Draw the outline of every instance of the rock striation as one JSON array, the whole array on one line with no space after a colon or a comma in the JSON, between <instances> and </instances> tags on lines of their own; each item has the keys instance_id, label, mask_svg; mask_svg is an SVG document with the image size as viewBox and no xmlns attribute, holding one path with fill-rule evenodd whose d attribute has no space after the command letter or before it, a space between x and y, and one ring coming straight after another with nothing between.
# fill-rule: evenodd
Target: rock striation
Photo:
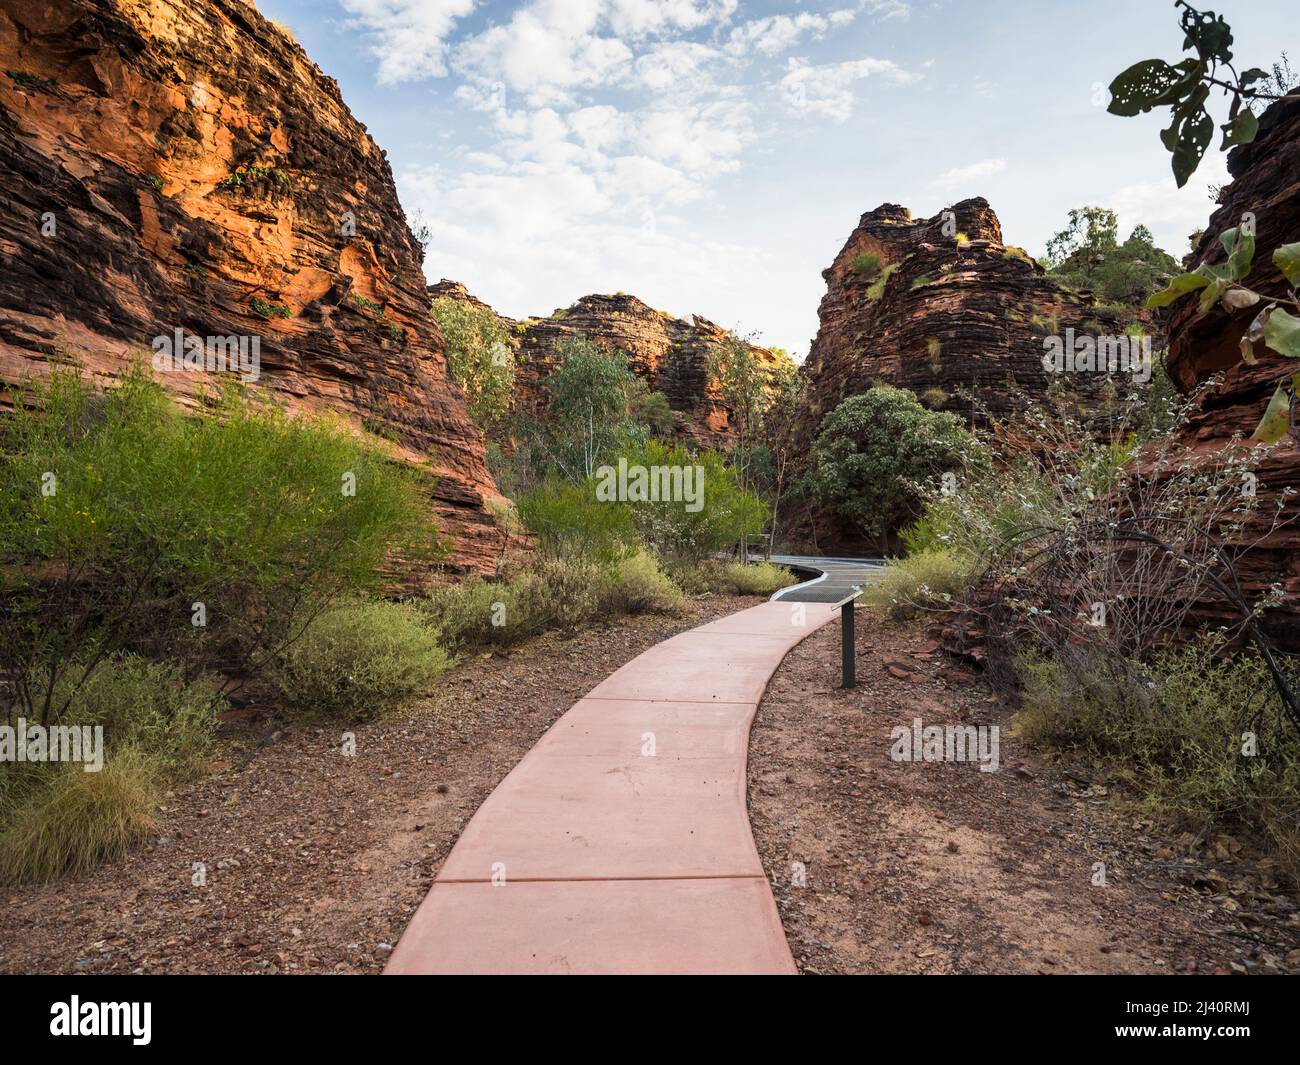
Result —
<instances>
[{"instance_id":1,"label":"rock striation","mask_svg":"<svg viewBox=\"0 0 1300 1065\"><path fill-rule=\"evenodd\" d=\"M995 416L1011 412L1015 393L1042 394L1050 381L1043 364L1044 337L1072 328L1080 335L1116 336L1125 328L1117 313L1097 307L1090 293L1072 291L1049 276L1023 249L1004 244L1000 223L986 199L967 199L929 219L914 219L906 208L889 203L864 214L831 266L822 273L828 287L819 307L819 329L803 368L810 396L810 430L843 399L867 390L877 381L911 390L929 406L974 416L971 402L961 394L968 391Z\"/></svg>"},{"instance_id":2,"label":"rock striation","mask_svg":"<svg viewBox=\"0 0 1300 1065\"><path fill-rule=\"evenodd\" d=\"M650 390L664 393L673 412L676 436L710 448L725 447L736 439L731 414L707 372L710 353L727 339L727 330L695 314L689 322L652 308L634 296L621 293L610 295L588 295L546 317L517 321L498 315L517 339L520 360L516 380L515 412L544 413L543 381L557 367L556 350L566 339L582 335L604 350L620 350L628 356L630 369L645 381ZM430 298L449 297L480 307L488 307L458 282L445 279L429 287ZM774 375L794 365L784 353L748 344L763 367Z\"/></svg>"},{"instance_id":3,"label":"rock striation","mask_svg":"<svg viewBox=\"0 0 1300 1065\"><path fill-rule=\"evenodd\" d=\"M1218 374L1222 377L1199 398L1196 410L1180 437L1203 461L1210 461L1237 437L1250 437L1279 381L1297 371L1295 362L1256 344L1257 365L1250 366L1241 361L1239 343L1258 308L1232 311L1221 304L1203 314L1194 296L1173 304L1167 320L1169 347L1167 363L1171 378L1185 393L1196 389ZM1249 212L1257 229L1254 268L1243 284L1267 298L1286 295L1287 283L1270 260L1277 245L1300 241L1300 100L1274 102L1262 115L1255 142L1233 148L1227 159L1232 181L1221 190L1219 203L1186 267L1190 270L1207 263L1220 263L1226 258L1218 238L1225 229L1240 225ZM1288 437L1269 451L1257 470L1259 505L1253 518L1228 545L1241 552L1237 565L1246 595L1256 599L1273 583L1281 584L1286 597L1280 609L1271 614L1270 627L1290 647L1300 650L1300 509L1295 498L1280 495L1287 489L1300 489L1300 444ZM1285 524L1278 530L1268 531L1281 498Z\"/></svg>"},{"instance_id":4,"label":"rock striation","mask_svg":"<svg viewBox=\"0 0 1300 1065\"><path fill-rule=\"evenodd\" d=\"M498 497L464 396L448 378L443 341L428 311L419 245L406 226L387 159L344 104L336 83L321 72L293 40L242 0L9 0L0 7L0 382L13 384L71 362L106 382L150 351L153 338L181 331L196 336L258 338L261 370L255 385L297 408L331 411L395 440L401 459L426 465L437 474L436 502L457 566L486 571L499 551L500 535L489 508ZM188 403L215 375L198 369L159 373L163 384Z\"/></svg>"}]
</instances>

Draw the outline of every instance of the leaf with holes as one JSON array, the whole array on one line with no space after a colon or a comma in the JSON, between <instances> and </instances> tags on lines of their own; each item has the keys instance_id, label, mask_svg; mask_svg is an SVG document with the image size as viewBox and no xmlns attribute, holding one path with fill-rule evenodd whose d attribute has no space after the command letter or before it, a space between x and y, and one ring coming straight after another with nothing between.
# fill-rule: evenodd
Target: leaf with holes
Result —
<instances>
[{"instance_id":1,"label":"leaf with holes","mask_svg":"<svg viewBox=\"0 0 1300 1065\"><path fill-rule=\"evenodd\" d=\"M1160 59L1150 59L1136 63L1115 77L1109 87L1112 98L1107 110L1113 114L1129 117L1149 111L1154 107L1173 103L1181 94L1176 91L1181 87L1189 86L1200 77L1192 78L1192 69L1200 66L1195 60L1187 60L1175 67Z\"/></svg>"},{"instance_id":2,"label":"leaf with holes","mask_svg":"<svg viewBox=\"0 0 1300 1065\"><path fill-rule=\"evenodd\" d=\"M1211 11L1201 12L1183 2L1184 9L1179 22L1185 33L1183 49L1195 48L1202 59L1227 64L1232 62L1233 36L1229 25L1224 18Z\"/></svg>"},{"instance_id":3,"label":"leaf with holes","mask_svg":"<svg viewBox=\"0 0 1300 1065\"><path fill-rule=\"evenodd\" d=\"M1162 141L1171 153L1171 165L1178 187L1182 188L1200 163L1213 135L1214 121L1203 105L1209 93L1208 87L1203 84L1197 87L1188 98L1174 113L1174 118L1169 128L1160 133Z\"/></svg>"},{"instance_id":4,"label":"leaf with holes","mask_svg":"<svg viewBox=\"0 0 1300 1065\"><path fill-rule=\"evenodd\" d=\"M1253 143L1259 128L1259 120L1250 110L1244 110L1239 112L1231 121L1220 126L1225 133L1220 150L1225 150L1236 145Z\"/></svg>"}]
</instances>

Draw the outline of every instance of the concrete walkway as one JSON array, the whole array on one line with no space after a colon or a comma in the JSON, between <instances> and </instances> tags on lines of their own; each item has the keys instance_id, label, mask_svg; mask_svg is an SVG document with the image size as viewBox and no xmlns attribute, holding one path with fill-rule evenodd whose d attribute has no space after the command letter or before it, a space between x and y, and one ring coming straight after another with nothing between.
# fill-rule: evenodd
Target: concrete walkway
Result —
<instances>
[{"instance_id":1,"label":"concrete walkway","mask_svg":"<svg viewBox=\"0 0 1300 1065\"><path fill-rule=\"evenodd\" d=\"M885 562L880 559L857 559L810 556L773 555L770 559L773 563L816 574L809 580L780 590L772 596L773 601L834 603L843 601L857 588L870 581L881 572Z\"/></svg>"},{"instance_id":2,"label":"concrete walkway","mask_svg":"<svg viewBox=\"0 0 1300 1065\"><path fill-rule=\"evenodd\" d=\"M795 968L751 833L746 804L746 760L750 725L771 674L791 648L837 614L826 602L772 601L706 624L662 642L620 668L562 716L494 791L470 820L390 958L387 973L795 973Z\"/></svg>"}]
</instances>

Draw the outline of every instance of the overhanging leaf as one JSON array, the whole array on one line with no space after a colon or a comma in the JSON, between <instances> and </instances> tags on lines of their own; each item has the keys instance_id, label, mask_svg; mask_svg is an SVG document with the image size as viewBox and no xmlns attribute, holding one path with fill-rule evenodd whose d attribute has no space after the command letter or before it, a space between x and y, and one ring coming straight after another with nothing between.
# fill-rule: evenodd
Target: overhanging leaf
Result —
<instances>
[{"instance_id":1,"label":"overhanging leaf","mask_svg":"<svg viewBox=\"0 0 1300 1065\"><path fill-rule=\"evenodd\" d=\"M1219 238L1228 255L1227 273L1233 280L1240 280L1249 273L1255 250L1255 235L1234 227L1223 232Z\"/></svg>"},{"instance_id":2,"label":"overhanging leaf","mask_svg":"<svg viewBox=\"0 0 1300 1065\"><path fill-rule=\"evenodd\" d=\"M1287 433L1290 427L1290 409L1291 397L1284 386L1279 385L1268 405L1265 412L1251 438L1251 442L1269 444L1275 443ZM1300 374L1292 378L1293 389L1300 380Z\"/></svg>"},{"instance_id":3,"label":"overhanging leaf","mask_svg":"<svg viewBox=\"0 0 1300 1065\"><path fill-rule=\"evenodd\" d=\"M1171 163L1177 186L1182 188L1199 164L1213 135L1214 123L1208 112L1199 104L1184 117L1176 117L1173 125L1160 136L1172 154Z\"/></svg>"},{"instance_id":4,"label":"overhanging leaf","mask_svg":"<svg viewBox=\"0 0 1300 1065\"><path fill-rule=\"evenodd\" d=\"M1228 282L1224 280L1215 280L1206 287L1202 292L1199 304L1200 313L1205 314L1214 307L1228 290L1229 286Z\"/></svg>"},{"instance_id":5,"label":"overhanging leaf","mask_svg":"<svg viewBox=\"0 0 1300 1065\"><path fill-rule=\"evenodd\" d=\"M1232 310L1242 310L1257 305L1261 299L1259 294L1244 288L1232 288L1223 294L1222 300L1225 306Z\"/></svg>"},{"instance_id":6,"label":"overhanging leaf","mask_svg":"<svg viewBox=\"0 0 1300 1065\"><path fill-rule=\"evenodd\" d=\"M1254 141L1259 129L1259 119L1248 109L1239 112L1232 120L1222 126L1224 134L1221 150L1225 150L1233 146L1241 144L1248 144Z\"/></svg>"},{"instance_id":7,"label":"overhanging leaf","mask_svg":"<svg viewBox=\"0 0 1300 1065\"><path fill-rule=\"evenodd\" d=\"M1233 37L1230 26L1222 16L1217 16L1211 11L1201 12L1183 3L1185 9L1180 19L1181 25L1185 32L1184 49L1195 47L1203 59L1211 59L1224 64L1231 63Z\"/></svg>"},{"instance_id":8,"label":"overhanging leaf","mask_svg":"<svg viewBox=\"0 0 1300 1065\"><path fill-rule=\"evenodd\" d=\"M1279 308L1274 308L1269 314L1263 326L1263 339L1269 348L1285 356L1292 357L1300 357L1300 319Z\"/></svg>"},{"instance_id":9,"label":"overhanging leaf","mask_svg":"<svg viewBox=\"0 0 1300 1065\"><path fill-rule=\"evenodd\" d=\"M1273 251L1272 260L1293 287L1300 286L1300 242L1280 246Z\"/></svg>"},{"instance_id":10,"label":"overhanging leaf","mask_svg":"<svg viewBox=\"0 0 1300 1065\"><path fill-rule=\"evenodd\" d=\"M1187 71L1175 67L1160 59L1148 59L1132 65L1115 77L1110 85L1111 101L1107 110L1113 114L1129 117L1148 111L1167 102L1166 98L1171 90L1187 79Z\"/></svg>"},{"instance_id":11,"label":"overhanging leaf","mask_svg":"<svg viewBox=\"0 0 1300 1065\"><path fill-rule=\"evenodd\" d=\"M1166 288L1151 295L1146 302L1146 307L1154 309L1171 304L1183 296L1206 286L1209 282L1209 278L1199 273L1192 272L1179 275L1172 278Z\"/></svg>"}]
</instances>

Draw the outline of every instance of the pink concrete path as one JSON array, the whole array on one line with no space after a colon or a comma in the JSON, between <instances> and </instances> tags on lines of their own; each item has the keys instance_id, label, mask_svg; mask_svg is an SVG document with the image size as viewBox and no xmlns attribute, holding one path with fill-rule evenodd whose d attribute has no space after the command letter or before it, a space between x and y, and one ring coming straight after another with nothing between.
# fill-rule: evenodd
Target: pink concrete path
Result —
<instances>
[{"instance_id":1,"label":"pink concrete path","mask_svg":"<svg viewBox=\"0 0 1300 1065\"><path fill-rule=\"evenodd\" d=\"M389 960L387 973L795 973L795 968L750 830L746 804L746 764L749 729L768 680L788 650L838 613L832 606L813 603L769 602L676 635L624 665L565 713L498 786L468 823Z\"/></svg>"}]
</instances>

